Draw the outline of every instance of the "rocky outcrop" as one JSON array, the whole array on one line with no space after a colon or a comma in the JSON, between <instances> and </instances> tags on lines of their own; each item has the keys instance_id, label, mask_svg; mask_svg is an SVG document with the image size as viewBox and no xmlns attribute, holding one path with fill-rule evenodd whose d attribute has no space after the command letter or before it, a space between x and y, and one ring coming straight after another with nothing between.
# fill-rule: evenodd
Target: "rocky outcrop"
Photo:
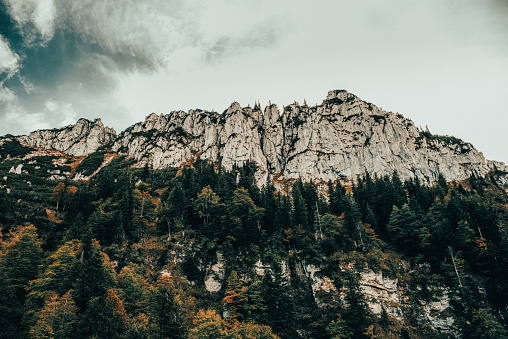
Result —
<instances>
[{"instance_id":1,"label":"rocky outcrop","mask_svg":"<svg viewBox=\"0 0 508 339\"><path fill-rule=\"evenodd\" d=\"M228 170L249 161L257 163L256 181L260 186L270 180L292 180L300 178L322 183L332 180L353 180L367 171L378 176L389 175L396 171L403 180L418 177L422 183L431 184L442 174L446 180L463 180L473 175L484 176L490 173L498 184L508 186L508 166L500 162L489 161L470 144L454 137L433 135L416 127L412 121L399 114L384 111L344 90L335 90L329 92L322 104L310 107L296 103L286 106L280 111L276 105L270 104L263 111L259 105L252 107L242 107L236 101L221 114L202 110L178 111L159 115L151 114L145 120L130 127L117 136L114 130L103 125L99 118L93 121L81 119L74 125L52 130L39 130L17 138L23 145L56 150L77 156L87 155L106 145L114 151L135 158L139 167L147 165L155 169L180 166L191 163L199 158L221 163Z\"/></svg>"},{"instance_id":2,"label":"rocky outcrop","mask_svg":"<svg viewBox=\"0 0 508 339\"><path fill-rule=\"evenodd\" d=\"M492 171L492 178L498 183L496 184L502 185L506 187L508 187L508 166L505 164L501 162L488 160L488 165L489 167Z\"/></svg>"},{"instance_id":3,"label":"rocky outcrop","mask_svg":"<svg viewBox=\"0 0 508 339\"><path fill-rule=\"evenodd\" d=\"M87 155L95 151L100 147L110 143L116 138L116 133L114 129L104 126L100 119L95 119L93 122L86 119L80 119L76 124L57 129L43 130L38 130L33 132L26 136L21 136L17 138L23 145L34 147L40 147L62 151L70 155L79 156Z\"/></svg>"},{"instance_id":4,"label":"rocky outcrop","mask_svg":"<svg viewBox=\"0 0 508 339\"><path fill-rule=\"evenodd\" d=\"M506 167L501 163L488 162L481 153L468 143L453 137L432 135L417 128L412 121L400 115L384 111L344 90L330 91L321 105L311 107L295 103L285 107L281 113L276 105L269 105L263 112L259 106L242 108L236 101L222 114L194 109L188 112L176 111L166 115L151 114L145 121L134 125L121 133L114 143L112 149L135 158L141 167L147 164L154 168L176 167L199 158L220 161L225 168L230 169L247 161L253 161L258 165L257 180L260 185L268 179L312 179L316 181L343 179L353 179L367 171L372 174L387 175L396 170L403 179L418 177L422 182L430 184L435 181L440 173L448 180L461 180L473 175L484 176L497 165L500 182L508 183L508 172L502 172Z\"/></svg>"}]
</instances>

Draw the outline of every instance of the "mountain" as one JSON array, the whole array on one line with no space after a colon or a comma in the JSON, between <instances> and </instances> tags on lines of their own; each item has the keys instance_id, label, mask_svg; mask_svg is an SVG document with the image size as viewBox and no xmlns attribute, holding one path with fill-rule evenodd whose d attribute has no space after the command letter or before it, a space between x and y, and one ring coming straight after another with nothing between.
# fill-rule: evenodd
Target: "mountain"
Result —
<instances>
[{"instance_id":1,"label":"mountain","mask_svg":"<svg viewBox=\"0 0 508 339\"><path fill-rule=\"evenodd\" d=\"M114 141L116 137L116 133L114 129L105 126L100 119L95 119L93 122L82 118L74 125L70 125L63 128L46 130L38 130L31 133L27 136L21 136L17 139L23 144L32 147L40 147L62 151L70 155L79 156L87 155L95 151L100 147Z\"/></svg>"},{"instance_id":2,"label":"mountain","mask_svg":"<svg viewBox=\"0 0 508 339\"><path fill-rule=\"evenodd\" d=\"M367 172L380 175L391 174L395 169L403 179L418 176L422 182L430 183L435 181L440 173L448 180L462 180L474 174L485 176L493 168L481 153L470 144L452 137L434 136L419 130L412 122L401 115L386 112L346 91L330 91L321 105L311 107L294 104L284 107L282 115L274 104L269 106L262 112L259 106L243 108L237 103L233 103L222 115L194 109L186 113L180 111L158 116L154 114L120 134L112 146L113 150L133 156L140 164L147 164L154 168L177 166L198 157L222 161L222 165L229 169L246 161L253 161L259 166L258 179L263 183L267 178L294 179L301 178L325 181L341 178L354 178Z\"/></svg>"},{"instance_id":3,"label":"mountain","mask_svg":"<svg viewBox=\"0 0 508 339\"><path fill-rule=\"evenodd\" d=\"M503 163L487 161L472 145L452 137L431 135L399 114L387 113L345 91L331 91L320 106L292 104L279 111L276 106L245 108L234 102L223 114L198 110L151 116L118 134L100 121L79 120L77 124L58 129L36 131L26 136L0 136L0 309L6 310L0 320L2 338L70 337L75 338L302 338L506 338L508 327L508 231L507 169Z\"/></svg>"},{"instance_id":4,"label":"mountain","mask_svg":"<svg viewBox=\"0 0 508 339\"><path fill-rule=\"evenodd\" d=\"M344 90L335 90L329 92L322 104L311 107L294 103L283 108L282 112L272 103L262 111L259 105L243 108L236 101L221 114L202 110L174 111L166 115L151 114L142 122L137 123L117 135L113 129L104 126L99 118L92 122L82 118L74 125L52 130L39 130L18 138L21 143L28 146L51 148L72 155L87 155L102 147L107 146L117 153L134 157L139 167L147 165L154 169L176 167L194 161L198 158L221 162L226 169L241 165L247 161L255 162L258 167L256 179L259 184L264 184L268 179L291 180L299 178L321 182L338 179L351 180L367 172L381 176L397 171L402 180L416 177L428 184L435 182L440 174L448 181L465 179L473 175L482 177L493 171L500 184L508 184L508 167L502 163L489 161L469 143L454 137L434 135L416 127L412 121L397 113L386 112Z\"/></svg>"}]
</instances>

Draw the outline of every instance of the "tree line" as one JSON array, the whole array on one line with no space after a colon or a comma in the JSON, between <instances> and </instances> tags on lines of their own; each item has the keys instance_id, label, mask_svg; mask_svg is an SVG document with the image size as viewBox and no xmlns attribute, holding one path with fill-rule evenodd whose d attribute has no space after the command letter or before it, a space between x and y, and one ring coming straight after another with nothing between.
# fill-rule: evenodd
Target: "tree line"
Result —
<instances>
[{"instance_id":1,"label":"tree line","mask_svg":"<svg viewBox=\"0 0 508 339\"><path fill-rule=\"evenodd\" d=\"M250 162L227 171L219 165L200 160L185 168L158 170L131 168L132 162L120 157L115 159L87 182L35 180L29 191L19 179L11 194L0 193L0 222L2 229L0 261L0 328L4 338L296 338L388 338L392 336L425 337L438 334L422 321L418 300L429 300L440 295L440 287L447 287L452 293L454 312L464 321L463 332L466 336L492 338L506 336L506 312L508 300L508 272L505 264L508 259L508 203L506 192L492 180L473 176L462 183L447 183L441 176L431 188L421 184L417 178L403 182L397 174L381 177L364 174L348 187L339 181L319 185L302 181L270 183L260 188L255 183L256 164ZM401 322L386 313L373 314L361 291L359 272L368 269L395 278L405 287L414 307L404 311L407 321ZM309 264L319 267L321 274L330 278L337 293L313 293L311 279L301 271ZM223 274L214 278L222 285L218 292L207 292L204 283L220 256ZM256 262L264 263L262 275L255 273ZM410 263L410 275L404 267L403 262Z\"/></svg>"}]
</instances>

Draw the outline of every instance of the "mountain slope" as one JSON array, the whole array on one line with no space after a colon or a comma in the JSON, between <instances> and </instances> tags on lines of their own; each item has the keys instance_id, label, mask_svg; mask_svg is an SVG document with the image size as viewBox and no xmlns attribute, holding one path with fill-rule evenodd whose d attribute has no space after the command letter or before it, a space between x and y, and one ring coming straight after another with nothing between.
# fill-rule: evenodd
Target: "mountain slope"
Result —
<instances>
[{"instance_id":1,"label":"mountain slope","mask_svg":"<svg viewBox=\"0 0 508 339\"><path fill-rule=\"evenodd\" d=\"M489 161L470 144L454 137L433 135L416 127L412 121L399 114L384 111L344 90L335 90L329 92L322 104L312 107L295 103L284 107L281 113L276 105L270 104L263 112L259 106L242 108L236 101L222 114L200 110L174 111L166 115L151 114L144 120L128 128L117 136L114 130L104 126L99 118L93 122L81 118L77 124L60 129L36 131L18 138L23 145L57 149L72 155L86 155L107 144L115 152L133 157L139 166L147 165L155 169L175 167L194 161L198 158L221 162L227 170L251 160L259 167L255 178L259 184L263 184L269 179L293 180L299 178L324 182L337 179L350 180L367 172L381 176L397 171L402 179L418 177L422 182L429 184L435 181L441 173L446 180L464 180L472 175L484 176L493 170L499 183L508 185L508 167L502 163Z\"/></svg>"},{"instance_id":2,"label":"mountain slope","mask_svg":"<svg viewBox=\"0 0 508 339\"><path fill-rule=\"evenodd\" d=\"M418 177L422 182L433 183L440 173L448 180L462 180L472 175L484 176L494 167L472 145L452 137L436 136L418 129L413 122L401 115L386 112L346 91L330 91L321 105L311 107L294 104L285 107L281 115L276 105L270 105L262 112L259 106L242 108L238 103L234 103L221 115L211 112L192 110L187 113L180 111L158 116L153 114L120 134L112 148L117 151L132 156L141 164L147 164L154 168L163 168L177 166L200 157L216 161L221 160L223 166L229 169L246 161L254 161L258 166L257 182L263 183L269 178L292 179L301 178L322 181L341 179L353 179L367 171L380 176L392 173L395 169L403 179ZM497 168L501 170L505 164L498 163Z\"/></svg>"}]
</instances>

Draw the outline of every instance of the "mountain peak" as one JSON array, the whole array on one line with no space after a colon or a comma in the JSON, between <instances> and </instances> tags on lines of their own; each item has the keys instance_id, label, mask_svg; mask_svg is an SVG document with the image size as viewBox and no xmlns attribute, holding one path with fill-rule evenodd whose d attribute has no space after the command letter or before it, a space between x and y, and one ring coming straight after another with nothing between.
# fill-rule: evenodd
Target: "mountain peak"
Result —
<instances>
[{"instance_id":1,"label":"mountain peak","mask_svg":"<svg viewBox=\"0 0 508 339\"><path fill-rule=\"evenodd\" d=\"M112 142L116 137L116 131L110 127L105 127L100 118L94 119L93 122L85 118L81 118L73 125L69 125L62 128L39 130L32 132L28 135L17 137L22 144L33 147L40 147L62 151L71 155L80 156L88 155L96 150L100 147Z\"/></svg>"},{"instance_id":2,"label":"mountain peak","mask_svg":"<svg viewBox=\"0 0 508 339\"><path fill-rule=\"evenodd\" d=\"M340 104L344 102L353 101L358 98L357 96L345 90L341 89L342 90L335 90L329 91L325 100L325 101Z\"/></svg>"}]
</instances>

